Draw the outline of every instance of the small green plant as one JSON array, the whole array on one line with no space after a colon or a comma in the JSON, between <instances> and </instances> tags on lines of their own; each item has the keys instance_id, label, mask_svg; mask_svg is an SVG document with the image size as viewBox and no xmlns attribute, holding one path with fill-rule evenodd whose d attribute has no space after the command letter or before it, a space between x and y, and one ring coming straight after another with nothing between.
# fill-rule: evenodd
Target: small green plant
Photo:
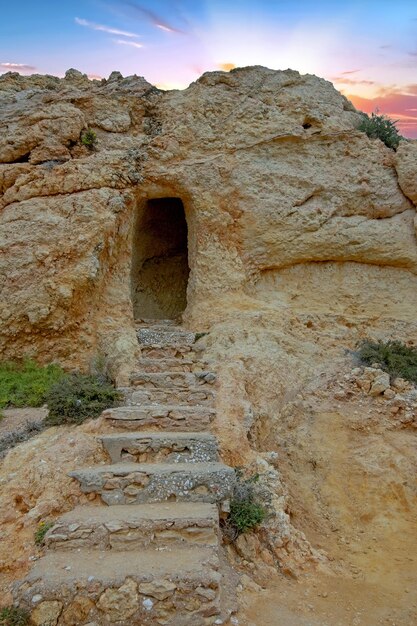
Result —
<instances>
[{"instance_id":1,"label":"small green plant","mask_svg":"<svg viewBox=\"0 0 417 626\"><path fill-rule=\"evenodd\" d=\"M34 535L35 544L38 546L42 546L44 543L45 536L49 529L53 527L54 523L55 522L49 521L41 521L38 525Z\"/></svg>"},{"instance_id":2,"label":"small green plant","mask_svg":"<svg viewBox=\"0 0 417 626\"><path fill-rule=\"evenodd\" d=\"M22 363L8 362L0 363L0 408L13 407L40 406L45 403L47 393L52 384L58 381L65 374L59 366L52 364L43 367L32 361L27 360Z\"/></svg>"},{"instance_id":3,"label":"small green plant","mask_svg":"<svg viewBox=\"0 0 417 626\"><path fill-rule=\"evenodd\" d=\"M258 473L244 480L241 469L236 469L237 480L230 503L230 513L223 525L223 530L227 538L233 541L241 534L253 529L258 525L263 522L267 515L266 509L256 489L256 484L259 480Z\"/></svg>"},{"instance_id":4,"label":"small green plant","mask_svg":"<svg viewBox=\"0 0 417 626\"><path fill-rule=\"evenodd\" d=\"M11 606L0 609L0 626L27 626L29 623L29 613L26 611L17 607Z\"/></svg>"},{"instance_id":5,"label":"small green plant","mask_svg":"<svg viewBox=\"0 0 417 626\"><path fill-rule=\"evenodd\" d=\"M396 125L397 121L392 120L386 116L380 115L377 113L372 113L370 117L366 114L363 114L363 118L358 127L358 130L366 133L369 138L373 139L378 138L388 147L394 150L396 150L400 142L403 138L398 131Z\"/></svg>"},{"instance_id":6,"label":"small green plant","mask_svg":"<svg viewBox=\"0 0 417 626\"><path fill-rule=\"evenodd\" d=\"M104 409L115 406L122 398L121 394L114 387L111 383L93 375L86 375L75 373L62 378L50 388L46 398L49 413L45 421L47 425L76 424L82 423L85 419L99 416Z\"/></svg>"},{"instance_id":7,"label":"small green plant","mask_svg":"<svg viewBox=\"0 0 417 626\"><path fill-rule=\"evenodd\" d=\"M362 363L369 366L377 362L383 370L390 374L390 378L400 377L417 384L417 348L413 346L407 346L399 341L374 342L367 340L359 344L356 354Z\"/></svg>"},{"instance_id":8,"label":"small green plant","mask_svg":"<svg viewBox=\"0 0 417 626\"><path fill-rule=\"evenodd\" d=\"M102 382L103 384L109 382L108 372L108 363L106 357L102 354L98 352L92 360L90 364L90 374L96 377L98 381Z\"/></svg>"},{"instance_id":9,"label":"small green plant","mask_svg":"<svg viewBox=\"0 0 417 626\"><path fill-rule=\"evenodd\" d=\"M82 145L86 146L89 150L93 150L95 147L97 140L97 136L95 132L91 129L86 129L88 130L83 131L81 135L81 141Z\"/></svg>"}]
</instances>

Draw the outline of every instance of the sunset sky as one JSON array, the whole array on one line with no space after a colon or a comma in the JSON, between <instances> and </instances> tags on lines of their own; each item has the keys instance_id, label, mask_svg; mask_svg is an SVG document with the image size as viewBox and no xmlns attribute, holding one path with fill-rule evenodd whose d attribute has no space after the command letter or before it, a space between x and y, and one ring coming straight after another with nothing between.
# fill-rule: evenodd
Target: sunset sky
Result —
<instances>
[{"instance_id":1,"label":"sunset sky","mask_svg":"<svg viewBox=\"0 0 417 626\"><path fill-rule=\"evenodd\" d=\"M164 89L185 87L205 71L257 64L276 69L292 68L304 73L313 73L330 80L362 110L370 112L377 108L397 120L404 135L417 138L417 0L359 0L339 2L332 0L129 0L18 0L2 3L0 10L0 72L17 71L23 74L44 73L62 76L71 66L93 77L107 77L112 70L118 70L124 75L137 74Z\"/></svg>"}]
</instances>

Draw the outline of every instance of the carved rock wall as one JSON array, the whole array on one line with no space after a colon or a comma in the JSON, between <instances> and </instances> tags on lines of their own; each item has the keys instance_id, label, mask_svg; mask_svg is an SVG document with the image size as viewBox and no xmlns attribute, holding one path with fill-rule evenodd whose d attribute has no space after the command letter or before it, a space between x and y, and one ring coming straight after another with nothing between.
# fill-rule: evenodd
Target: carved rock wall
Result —
<instances>
[{"instance_id":1,"label":"carved rock wall","mask_svg":"<svg viewBox=\"0 0 417 626\"><path fill-rule=\"evenodd\" d=\"M369 285L391 283L394 275L402 295L413 290L417 265L415 214L417 142L402 142L397 154L355 129L360 118L352 104L329 83L314 76L256 67L206 74L184 91L161 92L139 77L124 78L115 72L107 81L92 81L71 69L63 80L45 76L21 77L9 73L0 78L1 123L0 144L0 271L1 275L0 326L0 352L3 358L31 355L43 361L58 360L68 367L86 368L97 351L107 355L117 379L124 380L136 354L130 281L133 230L137 208L150 197L181 197L188 222L190 274L185 322L200 328L221 319L226 307L247 306L256 310L260 303L295 305L302 298L308 308L310 286L315 285L312 301L322 302L321 291L333 307L339 296L351 308L366 297ZM79 142L81 130L91 127L97 134L96 150L90 151ZM355 298L349 299L350 283L355 284Z\"/></svg>"}]
</instances>

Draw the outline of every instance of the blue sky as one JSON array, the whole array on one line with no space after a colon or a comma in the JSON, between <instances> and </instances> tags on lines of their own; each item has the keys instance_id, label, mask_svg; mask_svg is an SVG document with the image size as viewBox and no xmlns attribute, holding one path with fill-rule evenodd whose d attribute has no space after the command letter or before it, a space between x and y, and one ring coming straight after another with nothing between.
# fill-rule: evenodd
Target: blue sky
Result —
<instances>
[{"instance_id":1,"label":"blue sky","mask_svg":"<svg viewBox=\"0 0 417 626\"><path fill-rule=\"evenodd\" d=\"M403 131L417 136L417 3L408 0L332 2L325 0L278 1L222 0L83 0L39 1L18 0L14 3L2 3L0 29L0 72L11 70L23 73L48 73L62 76L70 66L93 76L107 77L113 69L127 75L135 73L164 88L183 88L205 71L244 65L260 64L277 69L293 68L303 73L314 73L330 80L364 110L373 110L377 105L382 112L396 115L401 121Z\"/></svg>"}]
</instances>

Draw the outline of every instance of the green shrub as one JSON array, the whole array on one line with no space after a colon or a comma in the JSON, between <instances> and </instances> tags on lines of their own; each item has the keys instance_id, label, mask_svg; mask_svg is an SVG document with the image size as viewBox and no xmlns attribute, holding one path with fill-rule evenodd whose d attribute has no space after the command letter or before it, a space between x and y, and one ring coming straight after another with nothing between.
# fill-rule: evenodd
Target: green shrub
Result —
<instances>
[{"instance_id":1,"label":"green shrub","mask_svg":"<svg viewBox=\"0 0 417 626\"><path fill-rule=\"evenodd\" d=\"M29 622L29 614L24 610L17 607L10 606L0 609L0 626L26 626Z\"/></svg>"},{"instance_id":2,"label":"green shrub","mask_svg":"<svg viewBox=\"0 0 417 626\"><path fill-rule=\"evenodd\" d=\"M122 399L121 395L108 381L104 382L95 376L76 373L64 377L51 387L47 395L47 402L49 413L45 421L47 425L74 424L81 424L85 419L99 416L103 410L114 406Z\"/></svg>"},{"instance_id":3,"label":"green shrub","mask_svg":"<svg viewBox=\"0 0 417 626\"><path fill-rule=\"evenodd\" d=\"M366 114L363 114L363 118L358 127L358 130L365 132L369 138L373 139L378 138L388 147L395 150L398 147L399 143L403 138L399 133L396 127L397 120L396 122L383 115L379 115L376 113L372 113L370 117Z\"/></svg>"},{"instance_id":4,"label":"green shrub","mask_svg":"<svg viewBox=\"0 0 417 626\"><path fill-rule=\"evenodd\" d=\"M259 479L259 475L254 475L244 480L241 470L236 469L237 480L230 503L230 514L222 526L226 536L233 541L241 534L253 529L266 518L267 512L256 488L256 484Z\"/></svg>"},{"instance_id":5,"label":"green shrub","mask_svg":"<svg viewBox=\"0 0 417 626\"><path fill-rule=\"evenodd\" d=\"M417 384L417 348L407 346L399 341L373 342L368 340L361 343L358 348L357 355L362 363L366 365L371 365L377 362L383 370L390 374L391 378L400 377Z\"/></svg>"},{"instance_id":6,"label":"green shrub","mask_svg":"<svg viewBox=\"0 0 417 626\"><path fill-rule=\"evenodd\" d=\"M95 147L97 140L97 136L95 132L91 129L87 129L86 131L82 132L81 137L81 141L82 145L86 146L89 150L93 150Z\"/></svg>"},{"instance_id":7,"label":"green shrub","mask_svg":"<svg viewBox=\"0 0 417 626\"><path fill-rule=\"evenodd\" d=\"M265 519L265 511L262 505L249 499L235 499L232 500L230 510L230 521L232 525L236 530L238 534L240 534L252 529L259 524Z\"/></svg>"},{"instance_id":8,"label":"green shrub","mask_svg":"<svg viewBox=\"0 0 417 626\"><path fill-rule=\"evenodd\" d=\"M28 360L21 364L10 362L6 362L0 363L0 408L11 407L40 406L46 402L46 395L51 385L58 381L65 374L59 366L52 364L43 367L30 360Z\"/></svg>"},{"instance_id":9,"label":"green shrub","mask_svg":"<svg viewBox=\"0 0 417 626\"><path fill-rule=\"evenodd\" d=\"M54 522L50 521L41 521L38 525L34 535L35 544L38 546L42 546L44 543L45 536L48 531L49 530L54 526Z\"/></svg>"}]
</instances>

